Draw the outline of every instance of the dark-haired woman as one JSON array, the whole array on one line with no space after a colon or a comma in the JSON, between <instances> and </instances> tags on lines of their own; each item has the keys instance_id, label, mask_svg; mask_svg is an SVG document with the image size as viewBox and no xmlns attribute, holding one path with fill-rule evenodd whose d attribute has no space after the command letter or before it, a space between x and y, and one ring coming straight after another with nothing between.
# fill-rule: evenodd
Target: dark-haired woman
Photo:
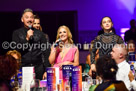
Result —
<instances>
[{"instance_id":1,"label":"dark-haired woman","mask_svg":"<svg viewBox=\"0 0 136 91\"><path fill-rule=\"evenodd\" d=\"M97 85L92 85L89 89L89 91L128 91L125 85L122 81L116 81L116 74L118 70L118 68L115 61L108 56L104 56L100 58L99 58L96 63L96 69L98 76L100 76L102 78L103 82L101 84Z\"/></svg>"},{"instance_id":2,"label":"dark-haired woman","mask_svg":"<svg viewBox=\"0 0 136 91\"><path fill-rule=\"evenodd\" d=\"M112 52L112 47L117 43L124 43L123 39L119 36L114 33L112 29L113 29L113 25L112 21L110 17L104 17L101 22L101 26L104 31L104 33L97 36L94 41L94 45L92 49L91 55L92 57L91 58L91 62L92 64L96 62L95 59L95 54L97 50L98 48L99 50L99 56L101 57L105 55L110 55L111 50Z\"/></svg>"},{"instance_id":3,"label":"dark-haired woman","mask_svg":"<svg viewBox=\"0 0 136 91\"><path fill-rule=\"evenodd\" d=\"M91 53L91 68L89 72L90 76L92 75L92 71L96 71L96 69L95 64L97 60L95 60L96 52L98 49L99 51L99 57L101 57L105 55L106 55L110 56L110 52L112 51L113 46L117 43L119 44L124 43L123 39L119 36L115 34L113 28L114 30L113 26L113 23L110 17L106 17L102 18L100 25L101 23L101 27L104 32L105 33L103 33L99 35L95 38L93 47Z\"/></svg>"}]
</instances>

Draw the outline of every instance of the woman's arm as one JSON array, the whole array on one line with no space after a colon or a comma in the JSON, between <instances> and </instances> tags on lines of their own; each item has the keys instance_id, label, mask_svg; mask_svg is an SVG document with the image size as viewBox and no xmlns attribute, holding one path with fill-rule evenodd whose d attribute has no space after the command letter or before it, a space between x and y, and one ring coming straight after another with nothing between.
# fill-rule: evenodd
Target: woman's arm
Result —
<instances>
[{"instance_id":1,"label":"woman's arm","mask_svg":"<svg viewBox=\"0 0 136 91\"><path fill-rule=\"evenodd\" d=\"M49 57L49 60L50 64L54 64L54 62L56 58L57 52L57 48L52 47L51 50Z\"/></svg>"},{"instance_id":2,"label":"woman's arm","mask_svg":"<svg viewBox=\"0 0 136 91\"><path fill-rule=\"evenodd\" d=\"M97 46L99 48L100 45L100 42L99 43L97 37L95 38L95 40L94 40L94 44L90 46L92 47L92 50L90 54L91 56L90 59L91 59L91 64L95 64L96 63L95 56L96 56ZM97 42L98 42L98 43Z\"/></svg>"}]
</instances>

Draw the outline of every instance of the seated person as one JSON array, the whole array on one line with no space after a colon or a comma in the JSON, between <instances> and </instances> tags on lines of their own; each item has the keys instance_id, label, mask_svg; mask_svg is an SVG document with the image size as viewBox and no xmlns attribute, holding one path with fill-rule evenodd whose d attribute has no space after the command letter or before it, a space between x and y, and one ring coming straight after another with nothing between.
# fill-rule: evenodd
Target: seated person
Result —
<instances>
[{"instance_id":1,"label":"seated person","mask_svg":"<svg viewBox=\"0 0 136 91\"><path fill-rule=\"evenodd\" d=\"M15 91L13 90L12 90L8 82L1 80L0 81L0 91Z\"/></svg>"},{"instance_id":2,"label":"seated person","mask_svg":"<svg viewBox=\"0 0 136 91\"><path fill-rule=\"evenodd\" d=\"M92 85L89 89L89 91L128 91L125 85L122 81L116 81L116 74L118 70L118 68L115 61L113 60L108 56L104 56L104 57L99 58L96 63L96 69L98 76L100 76L102 78L103 82L101 84L97 85Z\"/></svg>"},{"instance_id":3,"label":"seated person","mask_svg":"<svg viewBox=\"0 0 136 91\"><path fill-rule=\"evenodd\" d=\"M86 62L85 66L84 73L88 73L89 72L91 63L89 62L91 62L90 59L90 54L88 54L86 58Z\"/></svg>"},{"instance_id":4,"label":"seated person","mask_svg":"<svg viewBox=\"0 0 136 91\"><path fill-rule=\"evenodd\" d=\"M21 62L21 53L15 50L11 50L9 51L5 54L10 55L13 57L18 61L16 62L20 64Z\"/></svg>"},{"instance_id":5,"label":"seated person","mask_svg":"<svg viewBox=\"0 0 136 91\"><path fill-rule=\"evenodd\" d=\"M11 79L11 84L14 84L12 82L16 81L17 80L23 81L22 80L22 69L20 69L21 67L21 56L20 52L19 52L15 50L11 50L7 52L6 55L10 55L15 58L19 66L19 69L17 70L17 74L14 75Z\"/></svg>"},{"instance_id":6,"label":"seated person","mask_svg":"<svg viewBox=\"0 0 136 91\"><path fill-rule=\"evenodd\" d=\"M91 64L91 58L91 54L88 54L87 59L89 62L90 60L89 64L90 62L90 69L88 74L91 76L92 76L92 70L96 72L96 69L95 64ZM96 56L95 57L96 62L97 61L99 57L99 51L98 48L95 54ZM94 40L92 41L91 42L90 50L89 51L91 52L94 45Z\"/></svg>"},{"instance_id":7,"label":"seated person","mask_svg":"<svg viewBox=\"0 0 136 91\"><path fill-rule=\"evenodd\" d=\"M135 44L134 40L129 40L127 44L127 48L128 54L134 52L135 53ZM130 61L136 61L136 54L135 54L135 59L133 59L134 57L129 57L129 55L127 60Z\"/></svg>"},{"instance_id":8,"label":"seated person","mask_svg":"<svg viewBox=\"0 0 136 91\"><path fill-rule=\"evenodd\" d=\"M136 82L134 78L135 78L131 70L128 75L129 77L129 79L131 83L131 85L134 91L136 91ZM135 72L135 74L136 74L136 73Z\"/></svg>"},{"instance_id":9,"label":"seated person","mask_svg":"<svg viewBox=\"0 0 136 91\"><path fill-rule=\"evenodd\" d=\"M16 60L10 55L3 55L5 56L0 56L0 91L4 91L4 90L3 89L7 89L9 90L5 90L6 91L12 91L10 85L10 81L11 77L15 75L16 74L19 67L19 66Z\"/></svg>"}]
</instances>

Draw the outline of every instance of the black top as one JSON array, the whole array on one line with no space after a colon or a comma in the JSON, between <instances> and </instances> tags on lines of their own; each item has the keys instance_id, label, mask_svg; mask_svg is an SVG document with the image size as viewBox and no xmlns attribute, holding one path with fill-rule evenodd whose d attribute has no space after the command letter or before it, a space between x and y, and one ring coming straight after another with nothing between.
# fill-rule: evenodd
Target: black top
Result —
<instances>
[{"instance_id":1,"label":"black top","mask_svg":"<svg viewBox=\"0 0 136 91\"><path fill-rule=\"evenodd\" d=\"M22 66L27 66L31 65L31 64L35 66L36 65L41 64L43 63L42 56L44 56L45 60L44 59L44 64L47 68L50 65L49 62L48 58L50 53L50 47L46 45L50 43L47 43L47 39L46 39L44 34L42 34L44 33L38 30L34 29L33 28L34 33L32 39L31 39L28 41L26 40L27 30L28 32L27 28L23 27L19 29L14 31L13 33L12 40L14 41L13 44L14 48L20 52L22 56Z\"/></svg>"},{"instance_id":2,"label":"black top","mask_svg":"<svg viewBox=\"0 0 136 91\"><path fill-rule=\"evenodd\" d=\"M104 32L103 28L102 30L98 31L98 35L100 35L104 33ZM111 28L112 32L116 34L115 28L113 27Z\"/></svg>"},{"instance_id":3,"label":"black top","mask_svg":"<svg viewBox=\"0 0 136 91\"><path fill-rule=\"evenodd\" d=\"M44 34L46 39L47 39L47 42L49 42L49 38L48 34Z\"/></svg>"},{"instance_id":4,"label":"black top","mask_svg":"<svg viewBox=\"0 0 136 91\"><path fill-rule=\"evenodd\" d=\"M91 62L92 64L96 62L95 59L95 55L98 48L99 50L99 57L101 57L105 55L110 55L110 53L112 50L113 46L117 43L122 44L120 43L124 43L123 39L119 36L115 34L112 32L110 33L106 33L99 35L95 38L93 47L91 53Z\"/></svg>"},{"instance_id":5,"label":"black top","mask_svg":"<svg viewBox=\"0 0 136 91\"><path fill-rule=\"evenodd\" d=\"M131 31L131 29L127 31L126 30L124 38L125 42L128 42L130 40L134 40L136 43L136 31L134 32Z\"/></svg>"}]
</instances>

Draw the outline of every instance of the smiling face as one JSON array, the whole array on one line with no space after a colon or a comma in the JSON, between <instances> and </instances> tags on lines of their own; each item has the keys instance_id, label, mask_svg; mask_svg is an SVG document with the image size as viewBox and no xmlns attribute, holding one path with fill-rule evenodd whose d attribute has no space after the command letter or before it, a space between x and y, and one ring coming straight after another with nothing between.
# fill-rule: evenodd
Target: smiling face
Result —
<instances>
[{"instance_id":1,"label":"smiling face","mask_svg":"<svg viewBox=\"0 0 136 91\"><path fill-rule=\"evenodd\" d=\"M32 12L25 12L22 17L21 20L24 24L27 28L30 24L32 26L34 21L34 17Z\"/></svg>"},{"instance_id":2,"label":"smiling face","mask_svg":"<svg viewBox=\"0 0 136 91\"><path fill-rule=\"evenodd\" d=\"M60 28L58 34L59 32L59 36L62 41L67 41L68 39L68 33L66 29L64 28Z\"/></svg>"},{"instance_id":3,"label":"smiling face","mask_svg":"<svg viewBox=\"0 0 136 91\"><path fill-rule=\"evenodd\" d=\"M113 26L113 24L110 18L109 17L105 17L102 19L101 26L103 30L110 30Z\"/></svg>"},{"instance_id":4,"label":"smiling face","mask_svg":"<svg viewBox=\"0 0 136 91\"><path fill-rule=\"evenodd\" d=\"M40 30L40 20L38 19L34 19L34 22L33 27L38 30Z\"/></svg>"},{"instance_id":5,"label":"smiling face","mask_svg":"<svg viewBox=\"0 0 136 91\"><path fill-rule=\"evenodd\" d=\"M68 41L68 43L73 44L72 35L69 28L66 26L64 25L59 27L57 32L57 36L56 40L60 39L64 42Z\"/></svg>"}]
</instances>

